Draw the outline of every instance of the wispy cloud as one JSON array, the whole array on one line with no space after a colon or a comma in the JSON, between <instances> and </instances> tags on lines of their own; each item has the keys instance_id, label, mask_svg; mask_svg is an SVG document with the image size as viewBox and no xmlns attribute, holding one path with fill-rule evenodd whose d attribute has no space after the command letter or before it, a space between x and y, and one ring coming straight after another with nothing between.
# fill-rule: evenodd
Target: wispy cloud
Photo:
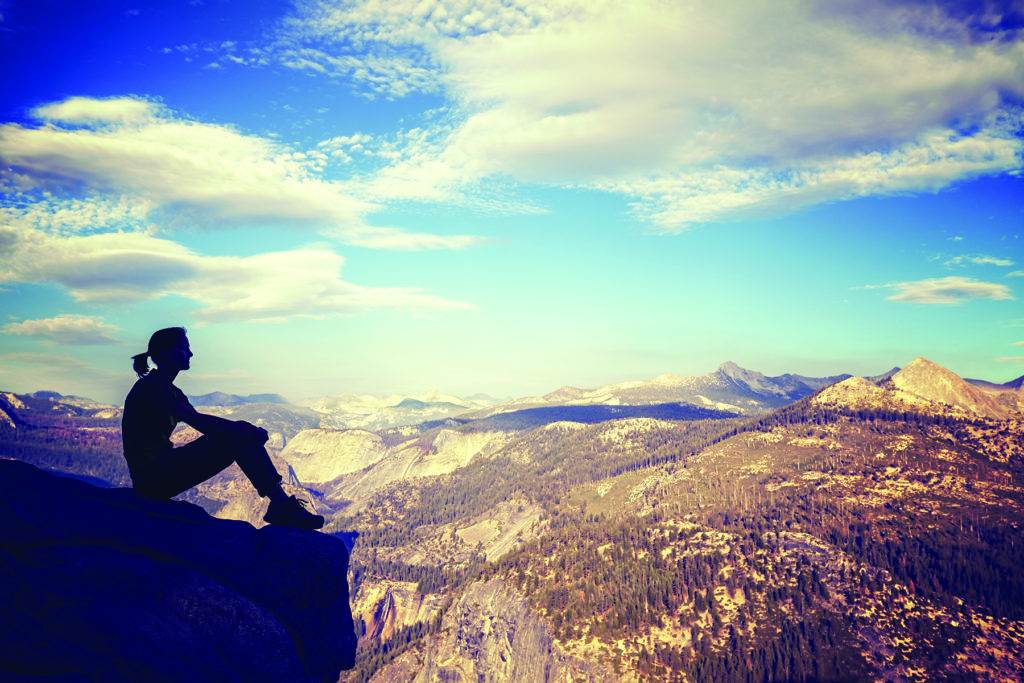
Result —
<instances>
[{"instance_id":1,"label":"wispy cloud","mask_svg":"<svg viewBox=\"0 0 1024 683\"><path fill-rule=\"evenodd\" d=\"M309 47L281 47L275 52L278 62L288 68L320 74L357 84L357 92L370 98L398 99L414 92L435 92L440 88L436 70L432 65L423 61L422 54L409 55L395 54L384 55L376 54L350 54L335 56L326 51Z\"/></svg>"},{"instance_id":2,"label":"wispy cloud","mask_svg":"<svg viewBox=\"0 0 1024 683\"><path fill-rule=\"evenodd\" d=\"M995 360L1003 363L1020 364L1024 365L1024 356L999 356L994 358Z\"/></svg>"},{"instance_id":3,"label":"wispy cloud","mask_svg":"<svg viewBox=\"0 0 1024 683\"><path fill-rule=\"evenodd\" d=\"M868 3L853 16L846 5L765 2L692 4L583 2L523 3L400 0L396 2L304 2L279 43L306 60L292 65L316 73L352 72L354 54L416 65L417 81L396 69L393 87L378 81L371 87L382 94L440 87L453 107L454 124L431 155L399 159L380 172L380 184L391 192L438 202L495 178L602 189L631 197L636 213L667 233L695 223L869 195L938 190L962 178L1017 170L1022 165L1021 115L1013 103L1024 94L1024 77L1019 42L991 39L1002 34L981 13L938 5ZM387 70L363 69L374 78L389 78Z\"/></svg>"},{"instance_id":4,"label":"wispy cloud","mask_svg":"<svg viewBox=\"0 0 1024 683\"><path fill-rule=\"evenodd\" d=\"M962 266L971 264L978 265L992 265L1002 267L1012 267L1015 263L1012 259L1008 258L985 255L957 255L945 261L945 265L950 266Z\"/></svg>"},{"instance_id":5,"label":"wispy cloud","mask_svg":"<svg viewBox=\"0 0 1024 683\"><path fill-rule=\"evenodd\" d=\"M142 301L169 295L182 296L198 302L197 319L205 323L232 320L278 321L297 316L318 317L378 308L395 308L412 311L467 309L471 304L450 300L413 288L363 287L340 277L344 259L325 244L244 257L204 256L172 241L145 233L133 232L59 236L24 227L0 225L0 240L9 246L0 252L0 282L53 282L63 285L77 301L100 303Z\"/></svg>"},{"instance_id":6,"label":"wispy cloud","mask_svg":"<svg viewBox=\"0 0 1024 683\"><path fill-rule=\"evenodd\" d=\"M414 234L370 225L365 216L381 207L352 195L343 184L323 179L318 173L322 159L268 139L244 134L229 127L180 119L153 102L129 98L95 99L78 97L37 108L34 113L46 123L35 128L12 124L0 125L0 181L13 190L30 193L53 192L66 199L89 191L105 202L110 196L128 197L167 224L213 226L252 221L321 229L351 244L390 249L463 248L475 242L475 237Z\"/></svg>"},{"instance_id":7,"label":"wispy cloud","mask_svg":"<svg viewBox=\"0 0 1024 683\"><path fill-rule=\"evenodd\" d=\"M67 345L99 345L117 343L113 335L117 331L116 327L105 322L100 318L93 316L67 314L49 318L24 320L20 322L6 324L3 328L3 332L10 335L35 337Z\"/></svg>"},{"instance_id":8,"label":"wispy cloud","mask_svg":"<svg viewBox=\"0 0 1024 683\"><path fill-rule=\"evenodd\" d=\"M954 305L977 299L1010 300L1014 298L1009 288L1005 285L987 282L967 277L950 276L941 278L932 278L914 281L896 282L883 285L868 285L866 289L890 289L893 293L886 299L903 303L923 304Z\"/></svg>"},{"instance_id":9,"label":"wispy cloud","mask_svg":"<svg viewBox=\"0 0 1024 683\"><path fill-rule=\"evenodd\" d=\"M1006 277L1024 277L1024 270L1015 270L1007 273L1006 272Z\"/></svg>"}]
</instances>

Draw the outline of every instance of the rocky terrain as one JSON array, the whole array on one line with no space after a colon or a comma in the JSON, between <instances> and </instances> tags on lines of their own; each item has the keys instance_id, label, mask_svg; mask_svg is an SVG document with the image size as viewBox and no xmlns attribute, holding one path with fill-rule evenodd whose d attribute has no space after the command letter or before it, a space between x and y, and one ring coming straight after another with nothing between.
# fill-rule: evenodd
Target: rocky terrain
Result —
<instances>
[{"instance_id":1,"label":"rocky terrain","mask_svg":"<svg viewBox=\"0 0 1024 683\"><path fill-rule=\"evenodd\" d=\"M348 555L343 542L322 534L275 528L256 530L247 524L214 519L188 503L146 501L127 489L102 489L71 478L52 475L19 461L0 461L0 511L5 521L0 530L0 618L5 636L0 649L0 677L7 681L32 679L125 681L166 680L331 681L354 662L355 643L346 578Z\"/></svg>"},{"instance_id":2,"label":"rocky terrain","mask_svg":"<svg viewBox=\"0 0 1024 683\"><path fill-rule=\"evenodd\" d=\"M334 524L363 528L360 593L372 604L378 582L399 576L435 601L449 595L453 604L443 612L392 634L388 651L366 637L353 680L496 680L534 665L538 648L505 649L512 636L503 615L516 608L471 597L499 592L521 598L550 635L539 680L571 680L572 675L613 680L758 680L930 680L937 677L1014 680L1024 661L1024 581L1014 569L1024 558L1019 540L1024 520L1024 418L935 364L920 359L876 381L852 377L758 419L684 423L639 418L590 425L563 421L516 434L505 446L444 476L397 481L379 490L359 509L340 513ZM471 545L510 525L504 499L537 510L535 521L518 531L516 545L496 555ZM580 674L580 662L606 670Z\"/></svg>"},{"instance_id":3,"label":"rocky terrain","mask_svg":"<svg viewBox=\"0 0 1024 683\"><path fill-rule=\"evenodd\" d=\"M843 407L851 409L908 411L965 418L1008 418L1024 412L1024 391L999 385L978 386L965 380L948 370L924 358L918 358L882 382L876 383L860 378L850 378L829 387L812 399L816 405Z\"/></svg>"},{"instance_id":4,"label":"rocky terrain","mask_svg":"<svg viewBox=\"0 0 1024 683\"><path fill-rule=\"evenodd\" d=\"M388 666L382 678L421 681L549 681L606 680L612 673L602 664L566 653L555 637L548 623L533 610L524 596L498 579L471 584L447 611L436 632Z\"/></svg>"},{"instance_id":5,"label":"rocky terrain","mask_svg":"<svg viewBox=\"0 0 1024 683\"><path fill-rule=\"evenodd\" d=\"M307 407L320 417L321 426L342 430L349 429L379 430L414 425L433 420L443 420L492 405L497 400L482 394L464 398L432 392L416 396L390 395L346 395L322 397L302 400L299 405Z\"/></svg>"},{"instance_id":6,"label":"rocky terrain","mask_svg":"<svg viewBox=\"0 0 1024 683\"><path fill-rule=\"evenodd\" d=\"M375 430L315 428L297 432L275 458L280 470L329 517L328 533L359 530L350 574L359 645L356 666L342 680L911 680L954 679L1015 680L1024 663L1024 580L1016 569L1024 560L1024 403L1019 386L966 380L923 358L873 378L766 376L727 364L703 379L669 376L599 391L565 388L546 396L414 425ZM218 514L251 520L259 502L231 470L193 493ZM11 420L24 420L25 411L11 407Z\"/></svg>"},{"instance_id":7,"label":"rocky terrain","mask_svg":"<svg viewBox=\"0 0 1024 683\"><path fill-rule=\"evenodd\" d=\"M340 430L328 429L307 429L298 433L281 453L282 458L290 464L301 481L312 482L326 482L345 474L357 471L374 464L384 457L387 450L381 437L372 432L359 429Z\"/></svg>"},{"instance_id":8,"label":"rocky terrain","mask_svg":"<svg viewBox=\"0 0 1024 683\"><path fill-rule=\"evenodd\" d=\"M594 389L564 387L542 396L526 397L498 405L486 410L470 413L474 418L533 407L563 405L644 405L664 403L682 403L736 413L754 414L782 406L810 395L822 387L846 379L849 375L817 378L791 374L770 377L756 371L745 369L732 362L727 362L711 373L693 376L666 374L644 381L632 381L607 385Z\"/></svg>"}]
</instances>

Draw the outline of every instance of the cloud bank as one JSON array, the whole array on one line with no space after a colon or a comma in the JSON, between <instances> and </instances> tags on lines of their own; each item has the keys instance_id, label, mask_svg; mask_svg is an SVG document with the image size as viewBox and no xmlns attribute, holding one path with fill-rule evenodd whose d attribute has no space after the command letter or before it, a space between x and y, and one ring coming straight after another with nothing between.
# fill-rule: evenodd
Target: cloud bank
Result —
<instances>
[{"instance_id":1,"label":"cloud bank","mask_svg":"<svg viewBox=\"0 0 1024 683\"><path fill-rule=\"evenodd\" d=\"M1024 48L1010 15L998 2L969 10L947 3L822 3L793 1L728 3L598 2L465 2L461 0L401 0L394 2L305 2L285 28L281 50L323 55L294 66L310 70L330 59L416 63L419 75L413 80L400 68L389 87L385 68L370 69L375 91L397 95L417 89L444 92L453 108L456 125L444 135L436 155L401 159L380 173L389 189L439 201L485 179L511 178L520 182L603 189L627 196L637 214L663 232L676 232L693 224L870 195L939 190L960 179L1019 170L1022 156L1020 99L1024 94Z\"/></svg>"},{"instance_id":2,"label":"cloud bank","mask_svg":"<svg viewBox=\"0 0 1024 683\"><path fill-rule=\"evenodd\" d=\"M215 227L253 222L319 229L350 244L374 248L405 249L463 248L478 241L473 236L420 234L367 224L365 216L381 207L356 197L340 182L325 180L317 173L321 159L265 138L243 134L229 127L177 118L156 103L132 98L101 99L77 97L35 108L34 115L43 122L38 127L0 124L0 180L9 193L29 193L29 202L41 192L51 192L70 199L91 194L101 203L113 196L128 198L165 225L195 225Z\"/></svg>"},{"instance_id":3,"label":"cloud bank","mask_svg":"<svg viewBox=\"0 0 1024 683\"><path fill-rule=\"evenodd\" d=\"M33 228L10 223L0 226L0 282L53 283L63 285L76 301L105 304L138 302L175 294L199 303L195 316L201 322L248 321L281 321L291 317L319 317L373 309L386 308L416 311L467 309L471 304L453 301L412 288L368 288L345 281L340 275L345 260L325 244L242 257L200 255L173 241L142 232L107 232L85 235L52 235Z\"/></svg>"},{"instance_id":4,"label":"cloud bank","mask_svg":"<svg viewBox=\"0 0 1024 683\"><path fill-rule=\"evenodd\" d=\"M75 315L68 314L42 319L24 320L20 322L7 324L3 328L3 332L10 335L35 337L67 345L99 345L116 343L113 334L117 331L116 327L95 316Z\"/></svg>"}]
</instances>

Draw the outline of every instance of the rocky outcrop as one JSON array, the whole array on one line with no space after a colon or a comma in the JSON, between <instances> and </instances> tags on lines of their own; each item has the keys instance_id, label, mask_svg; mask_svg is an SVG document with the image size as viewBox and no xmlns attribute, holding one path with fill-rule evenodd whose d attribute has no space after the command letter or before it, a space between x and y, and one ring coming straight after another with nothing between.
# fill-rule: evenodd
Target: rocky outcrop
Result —
<instances>
[{"instance_id":1,"label":"rocky outcrop","mask_svg":"<svg viewBox=\"0 0 1024 683\"><path fill-rule=\"evenodd\" d=\"M367 639L385 641L390 639L398 629L433 619L444 606L444 597L437 593L424 594L417 591L417 583L382 579L363 579L360 585L359 592L354 601L354 613L362 622L365 632L362 637Z\"/></svg>"},{"instance_id":2,"label":"rocky outcrop","mask_svg":"<svg viewBox=\"0 0 1024 683\"><path fill-rule=\"evenodd\" d=\"M1007 412L995 399L949 370L924 358L916 358L889 380L897 390L937 403L948 405L967 414L995 417L1005 417Z\"/></svg>"},{"instance_id":3,"label":"rocky outcrop","mask_svg":"<svg viewBox=\"0 0 1024 683\"><path fill-rule=\"evenodd\" d=\"M458 601L446 614L435 647L427 648L415 682L434 681L460 682L479 681L528 681L536 683L581 680L612 680L612 674L598 664L581 660L564 653L555 641L549 627L529 606L524 597L509 589L499 578L470 585ZM391 680L386 669L373 680Z\"/></svg>"},{"instance_id":4,"label":"rocky outcrop","mask_svg":"<svg viewBox=\"0 0 1024 683\"><path fill-rule=\"evenodd\" d=\"M880 383L863 378L853 377L828 387L814 397L811 402L818 405L859 409L901 411L964 418L986 417L1000 419L1022 412L1024 401L1019 401L1015 390L1007 389L997 392L990 392L983 388L969 383L951 371L923 358L918 358Z\"/></svg>"},{"instance_id":5,"label":"rocky outcrop","mask_svg":"<svg viewBox=\"0 0 1024 683\"><path fill-rule=\"evenodd\" d=\"M53 475L21 462L0 461L0 626L4 634L0 647L0 679L136 681L336 681L340 671L353 665L355 643L347 587L348 552L341 541L324 534L271 527L258 530L247 523L213 519L201 509L185 502L144 500L128 489L101 489L74 479Z\"/></svg>"},{"instance_id":6,"label":"rocky outcrop","mask_svg":"<svg viewBox=\"0 0 1024 683\"><path fill-rule=\"evenodd\" d=\"M386 456L365 469L340 478L327 488L328 497L334 501L347 501L356 509L376 491L395 481L417 477L436 476L449 473L466 466L477 456L492 454L498 451L510 441L513 436L507 431L466 431L439 429L430 436L425 436L397 445ZM287 451L281 456L288 459Z\"/></svg>"},{"instance_id":7,"label":"rocky outcrop","mask_svg":"<svg viewBox=\"0 0 1024 683\"><path fill-rule=\"evenodd\" d=\"M381 437L371 432L359 429L339 430L318 428L302 430L288 444L280 455L294 470L299 479L304 482L314 483L327 482L339 476L360 470L381 460L387 451Z\"/></svg>"}]
</instances>

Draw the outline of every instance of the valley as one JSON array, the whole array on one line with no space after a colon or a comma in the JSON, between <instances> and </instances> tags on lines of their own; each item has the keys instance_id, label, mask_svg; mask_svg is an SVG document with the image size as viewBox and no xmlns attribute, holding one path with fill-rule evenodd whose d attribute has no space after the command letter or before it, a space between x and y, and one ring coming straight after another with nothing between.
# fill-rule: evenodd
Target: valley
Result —
<instances>
[{"instance_id":1,"label":"valley","mask_svg":"<svg viewBox=\"0 0 1024 683\"><path fill-rule=\"evenodd\" d=\"M245 402L205 409L250 420L274 433L272 455L293 492L304 492L329 520L324 533L359 532L349 574L359 647L356 667L343 681L454 680L925 680L944 679L1015 680L1024 666L1024 534L1024 390L1009 383L969 382L922 358L876 378L768 376L729 364L696 379L671 376L589 390L567 387L547 395L481 406L447 396L463 411L410 424L395 423L395 412L424 407L390 397L379 416L366 409L352 422L353 406ZM120 458L117 408L42 396L2 394L1 454L117 485L127 483ZM217 516L260 523L260 501L234 467L185 496Z\"/></svg>"}]
</instances>

